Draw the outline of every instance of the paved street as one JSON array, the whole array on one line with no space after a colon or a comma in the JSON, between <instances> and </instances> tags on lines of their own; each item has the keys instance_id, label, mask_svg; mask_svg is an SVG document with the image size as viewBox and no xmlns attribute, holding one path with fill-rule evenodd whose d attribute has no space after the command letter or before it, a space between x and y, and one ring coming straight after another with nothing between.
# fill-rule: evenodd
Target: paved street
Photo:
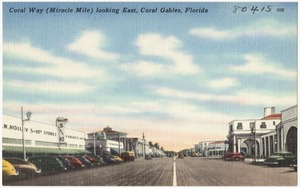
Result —
<instances>
[{"instance_id":1,"label":"paved street","mask_svg":"<svg viewBox=\"0 0 300 188\"><path fill-rule=\"evenodd\" d=\"M157 158L150 160L137 160L133 162L129 162L116 165L106 166L53 175L31 178L33 179L20 180L9 183L9 185L50 185L54 186L58 185L81 186L162 186L173 186L174 184L178 186L297 186L297 174L293 169L288 167L278 168L272 168L261 166L252 165L244 162L234 161L224 161L220 159L202 158L197 158L187 157L183 159L176 159L175 164L176 172L174 177L174 159L165 157L163 158Z\"/></svg>"}]
</instances>

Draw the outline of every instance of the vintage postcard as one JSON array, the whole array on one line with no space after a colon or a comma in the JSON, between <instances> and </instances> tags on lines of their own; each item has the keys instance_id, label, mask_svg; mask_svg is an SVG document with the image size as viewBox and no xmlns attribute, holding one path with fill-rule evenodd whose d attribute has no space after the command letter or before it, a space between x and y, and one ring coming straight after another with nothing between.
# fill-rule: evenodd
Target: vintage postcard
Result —
<instances>
[{"instance_id":1,"label":"vintage postcard","mask_svg":"<svg viewBox=\"0 0 300 188\"><path fill-rule=\"evenodd\" d=\"M2 186L15 186L297 186L297 156L298 108L297 104L298 68L298 2L68 2L2 2L2 9L2 76Z\"/></svg>"}]
</instances>

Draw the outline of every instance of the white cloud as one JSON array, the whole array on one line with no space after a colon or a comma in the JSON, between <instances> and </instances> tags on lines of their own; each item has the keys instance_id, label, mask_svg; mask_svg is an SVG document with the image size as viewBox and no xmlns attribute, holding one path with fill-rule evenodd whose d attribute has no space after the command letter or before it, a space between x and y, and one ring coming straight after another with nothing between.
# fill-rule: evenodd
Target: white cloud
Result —
<instances>
[{"instance_id":1,"label":"white cloud","mask_svg":"<svg viewBox=\"0 0 300 188\"><path fill-rule=\"evenodd\" d=\"M163 63L157 62L151 62L143 60L135 63L127 63L122 66L125 70L130 71L134 71L137 75L142 76L148 76L158 74L182 74L182 75L198 73L200 70L198 66L194 64L192 55L182 51L180 48L182 47L182 42L178 39L176 37L172 36L165 37L159 34L148 33L150 34L144 34L139 36L136 42L136 44L139 49L140 54L147 56L150 56L162 58Z\"/></svg>"},{"instance_id":2,"label":"white cloud","mask_svg":"<svg viewBox=\"0 0 300 188\"><path fill-rule=\"evenodd\" d=\"M8 71L20 72L27 73L45 75L52 76L65 79L88 78L95 74L101 76L104 74L102 70L93 68L83 63L72 60L68 58L56 56L42 49L35 47L28 43L16 43L11 42L3 44L3 51L4 55L8 55L13 57L17 57L23 60L31 61L40 64L37 66L18 66L18 67L7 64L4 68Z\"/></svg>"},{"instance_id":3,"label":"white cloud","mask_svg":"<svg viewBox=\"0 0 300 188\"><path fill-rule=\"evenodd\" d=\"M167 69L169 69L169 66L164 64L158 64L154 62L142 61L140 61L135 63L130 63L124 64L123 63L122 68L128 71L131 71L135 72L138 76L146 76L157 75L165 73L171 71Z\"/></svg>"},{"instance_id":4,"label":"white cloud","mask_svg":"<svg viewBox=\"0 0 300 188\"><path fill-rule=\"evenodd\" d=\"M162 96L180 99L189 100L214 102L227 103L253 106L257 105L270 106L289 106L293 105L297 103L297 94L288 92L282 93L274 93L270 92L266 93L259 91L261 90L253 91L247 91L249 92L240 91L232 95L224 95L206 94L193 92L189 92L170 88L162 87L154 88L154 92Z\"/></svg>"},{"instance_id":5,"label":"white cloud","mask_svg":"<svg viewBox=\"0 0 300 188\"><path fill-rule=\"evenodd\" d=\"M275 37L288 36L296 36L297 32L297 28L294 26L271 19L262 19L261 21L253 23L254 24L249 24L245 26L233 28L229 30L220 30L216 28L211 27L209 28L194 28L190 30L190 34L198 37L205 38L210 38L216 40L222 40L235 39L243 37L251 37L249 38L257 37L261 37L270 36Z\"/></svg>"},{"instance_id":6,"label":"white cloud","mask_svg":"<svg viewBox=\"0 0 300 188\"><path fill-rule=\"evenodd\" d=\"M279 78L277 77L290 79L296 81L297 77L297 71L283 69L280 65L273 62L271 62L263 57L258 55L257 55L248 54L244 56L244 60L247 62L243 65L231 66L230 69L237 72L241 72L247 74L268 74L272 76L272 78Z\"/></svg>"},{"instance_id":7,"label":"white cloud","mask_svg":"<svg viewBox=\"0 0 300 188\"><path fill-rule=\"evenodd\" d=\"M195 36L207 38L210 38L218 40L225 39L229 39L233 37L231 31L226 31L218 30L214 28L195 28L191 30L190 33L191 34Z\"/></svg>"},{"instance_id":8,"label":"white cloud","mask_svg":"<svg viewBox=\"0 0 300 188\"><path fill-rule=\"evenodd\" d=\"M105 45L105 38L103 34L99 32L93 31L86 31L79 36L77 40L67 46L68 50L94 58L105 60L115 60L119 59L119 55L116 53L106 51L103 49Z\"/></svg>"},{"instance_id":9,"label":"white cloud","mask_svg":"<svg viewBox=\"0 0 300 188\"><path fill-rule=\"evenodd\" d=\"M77 93L88 92L94 89L94 87L85 84L69 82L63 82L50 80L44 81L31 81L31 82L16 80L5 81L4 84L5 86L19 89L21 91L28 91L36 93L36 92L53 93L53 92L58 93L64 94L69 93Z\"/></svg>"},{"instance_id":10,"label":"white cloud","mask_svg":"<svg viewBox=\"0 0 300 188\"><path fill-rule=\"evenodd\" d=\"M240 85L240 83L234 78L220 78L222 79L213 80L209 82L209 86L213 88L222 89L224 89L234 87Z\"/></svg>"}]
</instances>

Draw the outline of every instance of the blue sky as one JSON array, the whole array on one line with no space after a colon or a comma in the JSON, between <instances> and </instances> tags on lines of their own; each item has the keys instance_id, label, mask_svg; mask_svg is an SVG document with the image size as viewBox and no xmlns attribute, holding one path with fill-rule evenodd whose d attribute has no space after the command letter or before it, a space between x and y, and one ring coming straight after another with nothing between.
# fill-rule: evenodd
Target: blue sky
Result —
<instances>
[{"instance_id":1,"label":"blue sky","mask_svg":"<svg viewBox=\"0 0 300 188\"><path fill-rule=\"evenodd\" d=\"M141 137L144 132L148 141L157 142L166 149L177 150L193 147L198 141L211 140L225 140L228 132L228 122L237 119L262 118L264 107L274 106L278 112L297 103L297 3L205 3L201 2L183 3L138 3L43 3L39 2L31 3L3 3L3 113L20 117L20 107L33 112L32 120L53 124L56 118L61 116L69 118L68 128L89 132L100 130L108 125L114 129L125 132L134 137ZM46 9L51 7L66 8L88 7L93 9L94 13L45 13ZM95 13L96 7L120 9L120 13ZM208 13L184 13L187 7L208 9ZM183 13L161 13L160 8L179 8ZM158 13L141 13L141 7L150 8L158 8ZM124 7L137 8L137 13L121 13ZM233 13L235 6L247 7L247 11ZM42 13L29 13L29 7L44 9ZM18 9L26 8L25 13L10 13L11 8ZM253 14L250 10L254 5L260 10ZM284 12L277 12L277 8L284 8ZM266 12L268 6L272 7L270 12Z\"/></svg>"}]
</instances>

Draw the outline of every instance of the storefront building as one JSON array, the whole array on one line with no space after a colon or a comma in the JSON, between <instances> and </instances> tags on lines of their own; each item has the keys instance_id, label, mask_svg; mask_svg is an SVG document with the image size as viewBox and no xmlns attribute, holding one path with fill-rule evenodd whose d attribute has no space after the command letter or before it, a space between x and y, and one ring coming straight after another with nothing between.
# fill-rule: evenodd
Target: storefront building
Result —
<instances>
[{"instance_id":1,"label":"storefront building","mask_svg":"<svg viewBox=\"0 0 300 188\"><path fill-rule=\"evenodd\" d=\"M126 140L127 136L127 133L115 131L111 127L107 126L108 127L103 128L103 130L87 134L87 140L86 138L85 148L89 151L93 153L102 157L104 156L111 155L115 155L120 156L121 153L126 150L125 147Z\"/></svg>"},{"instance_id":2,"label":"storefront building","mask_svg":"<svg viewBox=\"0 0 300 188\"><path fill-rule=\"evenodd\" d=\"M2 152L3 156L13 156L23 158L23 137L24 139L24 145L25 151L27 156L51 154L55 155L60 154L85 154L90 153L85 150L85 134L86 133L66 128L65 129L65 125L59 124L59 126L55 125L51 125L43 123L33 121L33 120L24 122L24 138L22 135L23 132L22 127L22 118L6 115L2 115Z\"/></svg>"}]
</instances>

